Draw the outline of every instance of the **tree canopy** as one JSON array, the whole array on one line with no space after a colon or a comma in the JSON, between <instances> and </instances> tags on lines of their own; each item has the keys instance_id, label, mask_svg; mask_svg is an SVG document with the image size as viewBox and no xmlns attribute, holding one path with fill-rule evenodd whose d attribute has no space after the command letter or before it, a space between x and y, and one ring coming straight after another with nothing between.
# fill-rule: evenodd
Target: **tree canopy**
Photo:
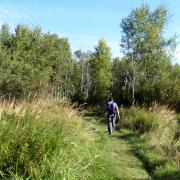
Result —
<instances>
[{"instance_id":1,"label":"tree canopy","mask_svg":"<svg viewBox=\"0 0 180 180\"><path fill-rule=\"evenodd\" d=\"M104 39L100 39L94 50L85 52L78 50L73 53L71 50L70 44L67 38L60 37L56 34L48 33L42 33L41 28L37 27L33 28L23 25L19 25L11 32L7 24L2 25L0 32L0 93L2 97L10 97L23 98L31 95L32 97L36 94L42 94L45 92L54 96L71 98L75 102L81 103L85 102L99 104L106 100L111 93L118 103L126 105L144 104L148 105L155 101L160 103L169 105L177 110L180 110L180 75L179 77L180 70L179 65L172 65L172 56L176 46L176 41L175 36L166 40L164 33L169 21L169 13L167 7L161 5L153 10L147 5L143 5L132 10L129 15L125 17L121 20L120 27L122 32L121 37L120 50L124 52L124 57L112 59L111 51Z\"/></svg>"}]
</instances>

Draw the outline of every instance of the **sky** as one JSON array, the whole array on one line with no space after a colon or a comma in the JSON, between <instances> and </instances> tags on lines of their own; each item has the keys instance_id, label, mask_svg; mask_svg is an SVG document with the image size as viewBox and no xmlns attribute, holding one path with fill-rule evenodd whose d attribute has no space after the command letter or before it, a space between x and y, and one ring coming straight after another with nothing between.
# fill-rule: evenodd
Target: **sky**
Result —
<instances>
[{"instance_id":1,"label":"sky","mask_svg":"<svg viewBox=\"0 0 180 180\"><path fill-rule=\"evenodd\" d=\"M121 49L119 45L121 41L121 32L120 25L122 18L128 16L131 11L135 8L141 6L142 3L147 4L153 9L157 7L161 4L165 4L168 8L170 15L170 19L168 25L165 30L164 34L165 38L169 38L177 34L177 48L174 54L173 63L180 63L180 1L178 0L87 0L89 1L81 0L9 0L0 0L0 24L7 23L13 31L17 24L23 24L27 25L31 27L40 26L43 32L57 33L60 37L64 37L68 38L71 46L72 51L79 49L83 51L93 51L95 46L97 45L99 39L105 39L108 45L111 49L112 56L115 57L117 56L122 57Z\"/></svg>"}]
</instances>

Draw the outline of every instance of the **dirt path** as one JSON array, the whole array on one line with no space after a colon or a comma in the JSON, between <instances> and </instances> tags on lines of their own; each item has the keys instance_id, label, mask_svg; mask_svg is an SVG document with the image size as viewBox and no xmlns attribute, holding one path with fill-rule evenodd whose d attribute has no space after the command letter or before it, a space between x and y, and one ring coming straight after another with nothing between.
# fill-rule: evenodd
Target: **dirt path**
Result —
<instances>
[{"instance_id":1,"label":"dirt path","mask_svg":"<svg viewBox=\"0 0 180 180\"><path fill-rule=\"evenodd\" d=\"M95 116L85 116L85 119L88 126L90 130L94 133L103 135L107 137L107 141L105 142L105 146L104 150L107 155L109 160L107 163L108 163L113 175L112 179L132 180L135 179L140 180L147 179L151 179L151 178L145 169L144 170L143 164L132 152L132 144L128 143L123 137L125 135L125 131L117 132L116 130L113 134L113 135L109 136L106 130L108 130L107 129L106 125L100 122L101 120L99 117Z\"/></svg>"}]
</instances>

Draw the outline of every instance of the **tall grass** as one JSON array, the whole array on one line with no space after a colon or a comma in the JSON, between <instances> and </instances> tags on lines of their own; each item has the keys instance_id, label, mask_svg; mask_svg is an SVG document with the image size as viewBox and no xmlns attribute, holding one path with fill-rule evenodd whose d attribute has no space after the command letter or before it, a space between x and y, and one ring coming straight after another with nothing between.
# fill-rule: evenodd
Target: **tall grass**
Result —
<instances>
[{"instance_id":1,"label":"tall grass","mask_svg":"<svg viewBox=\"0 0 180 180\"><path fill-rule=\"evenodd\" d=\"M140 138L137 143L136 150L138 155L144 162L150 172L156 178L171 178L176 179L180 178L180 139L178 134L179 128L178 121L175 112L171 110L164 106L155 105L149 109L142 108L138 107L131 108L129 109L123 110L123 118L122 122L123 126L132 130L139 132Z\"/></svg>"},{"instance_id":2,"label":"tall grass","mask_svg":"<svg viewBox=\"0 0 180 180\"><path fill-rule=\"evenodd\" d=\"M5 179L63 179L92 179L106 176L105 164L103 160L101 151L102 147L98 145L97 140L92 134L85 131L85 127L82 126L82 122L80 117L76 110L75 110L66 102L53 99L41 99L30 102L25 101L18 103L11 102L9 103L4 101L0 105L0 178Z\"/></svg>"}]
</instances>

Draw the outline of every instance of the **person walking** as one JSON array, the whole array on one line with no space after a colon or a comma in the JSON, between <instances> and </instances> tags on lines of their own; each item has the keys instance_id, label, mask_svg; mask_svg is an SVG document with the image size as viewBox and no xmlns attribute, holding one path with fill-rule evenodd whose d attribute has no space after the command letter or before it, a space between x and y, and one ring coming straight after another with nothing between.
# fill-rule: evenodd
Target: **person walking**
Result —
<instances>
[{"instance_id":1,"label":"person walking","mask_svg":"<svg viewBox=\"0 0 180 180\"><path fill-rule=\"evenodd\" d=\"M115 130L115 125L116 117L117 115L120 121L120 116L118 106L113 100L113 98L111 95L108 99L107 103L105 105L105 110L107 114L108 120L107 118L108 127L108 131L110 135L111 135L114 130Z\"/></svg>"}]
</instances>

